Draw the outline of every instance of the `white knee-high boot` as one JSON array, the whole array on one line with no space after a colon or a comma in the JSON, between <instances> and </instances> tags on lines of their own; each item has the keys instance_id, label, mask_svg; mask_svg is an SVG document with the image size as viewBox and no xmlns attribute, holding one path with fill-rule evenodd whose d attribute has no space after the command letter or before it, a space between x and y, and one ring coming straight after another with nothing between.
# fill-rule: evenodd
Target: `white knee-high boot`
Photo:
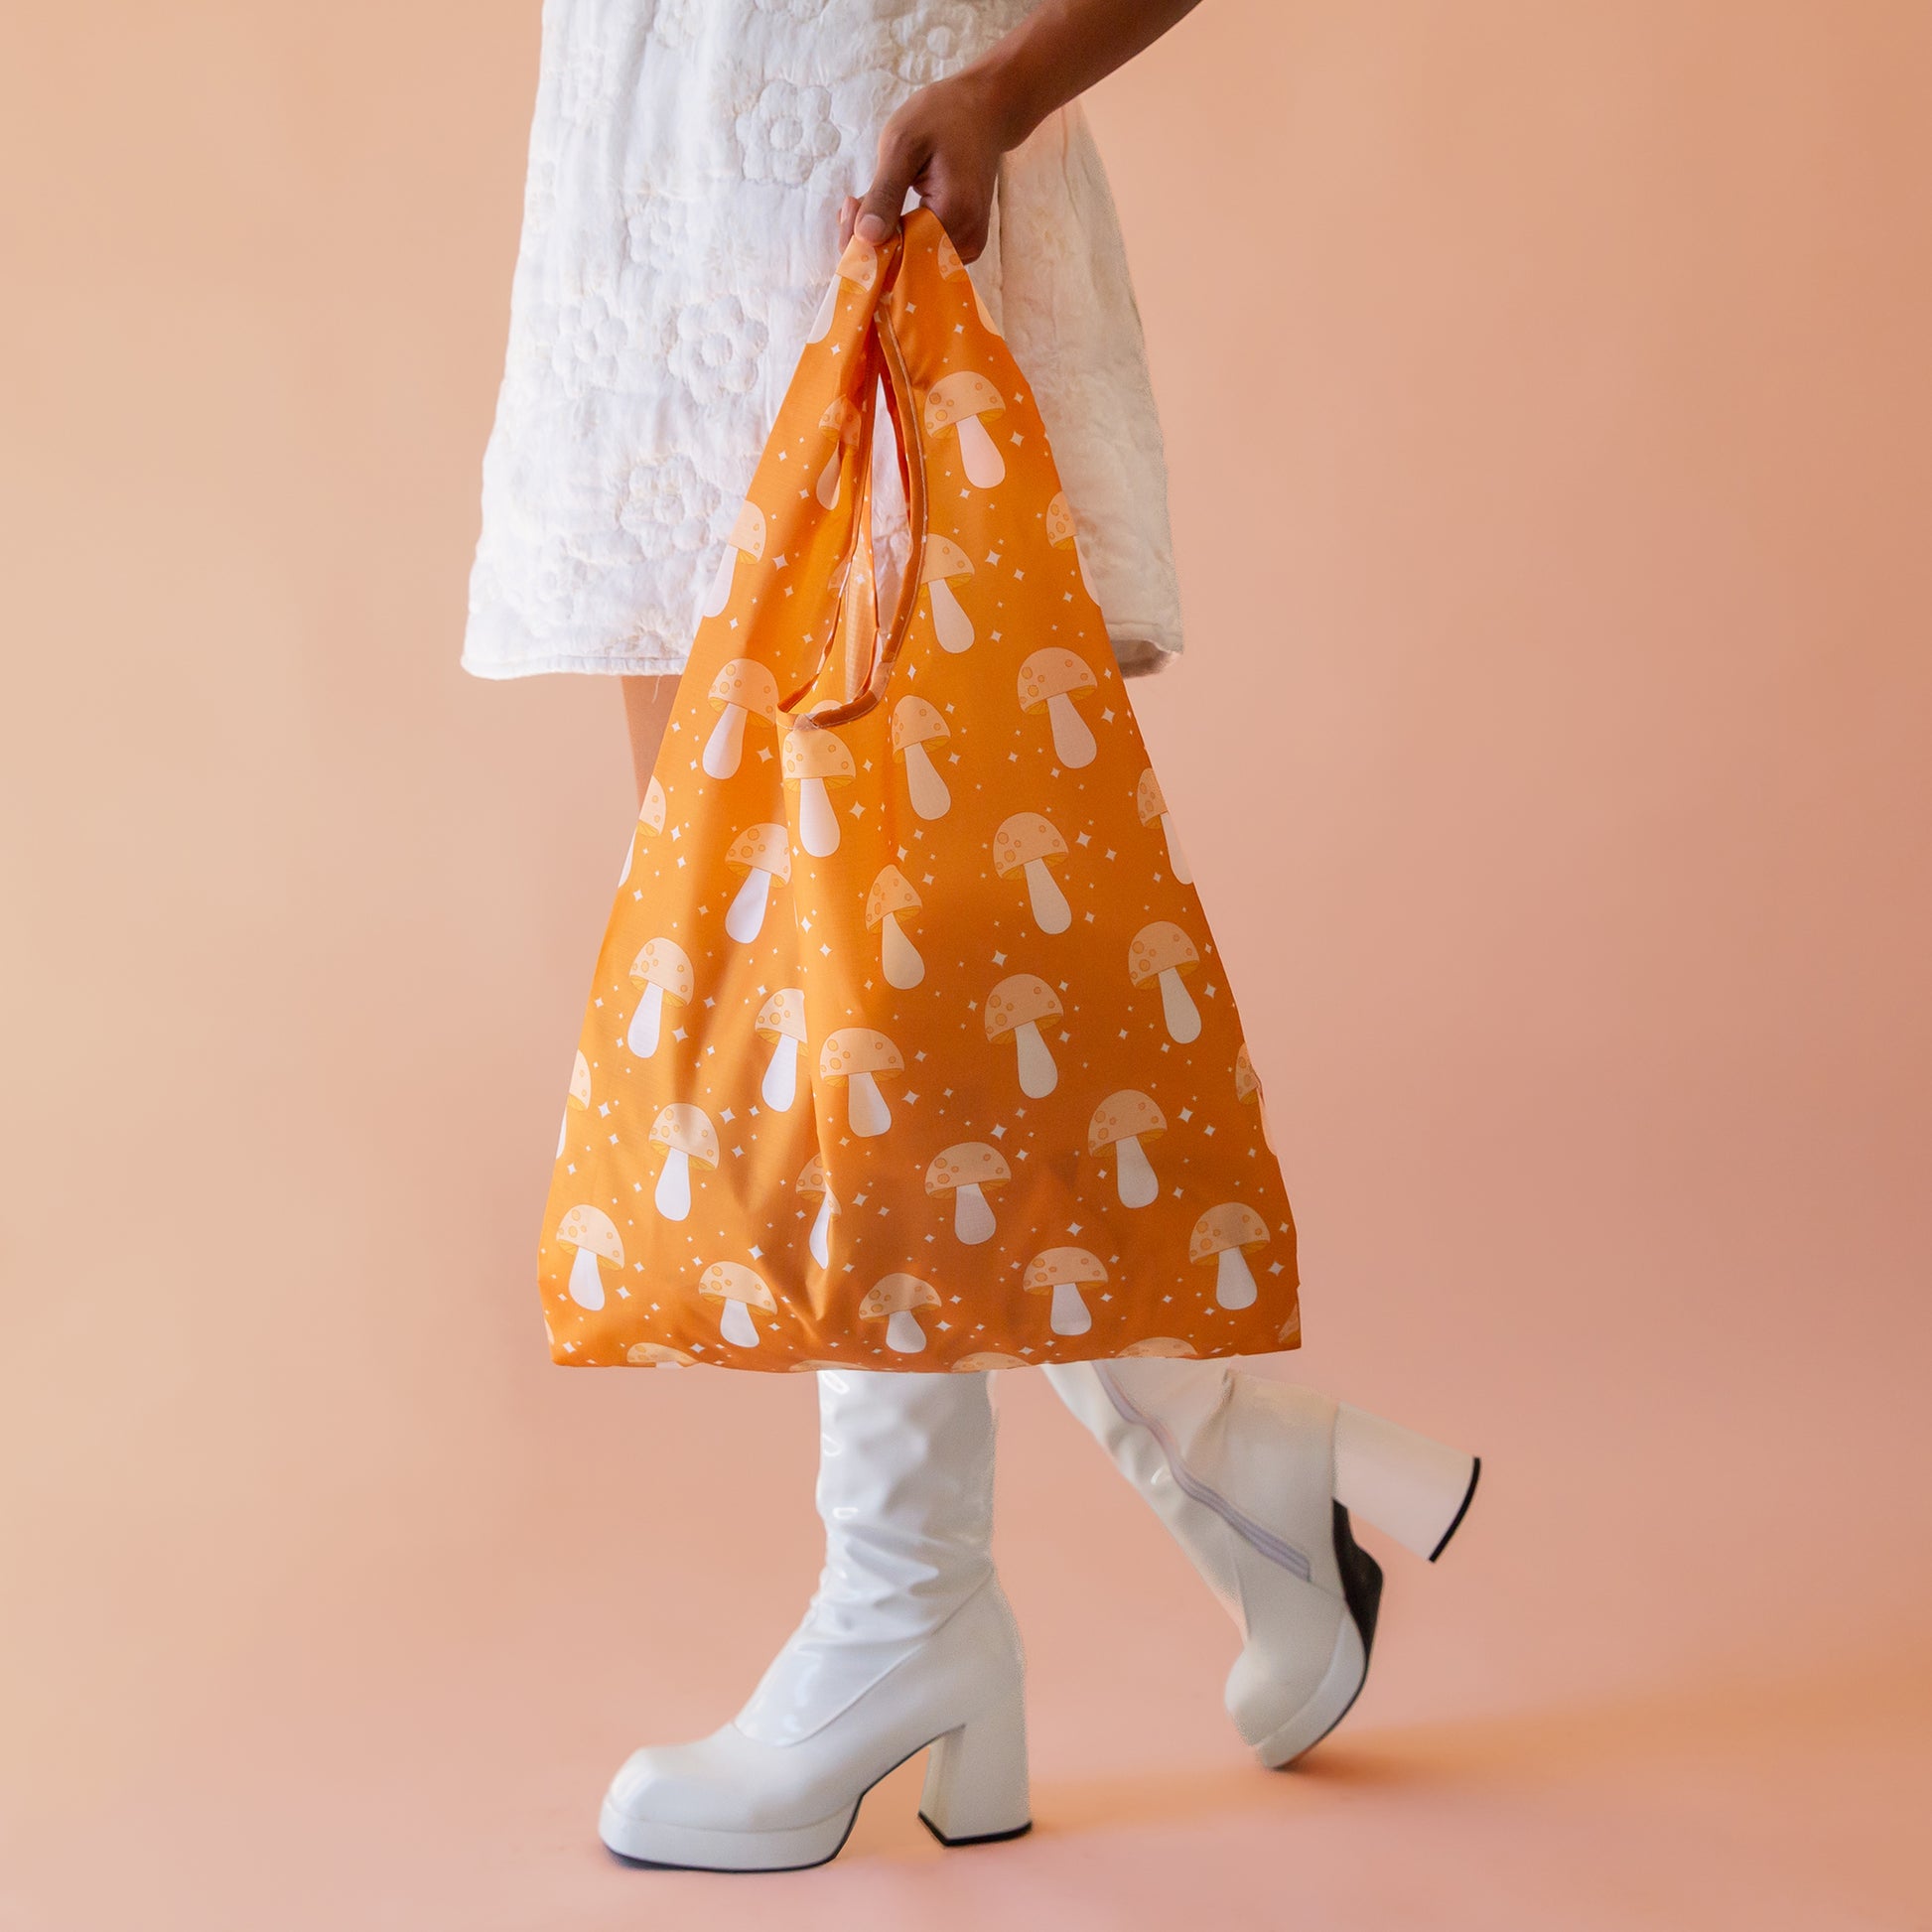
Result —
<instances>
[{"instance_id":1,"label":"white knee-high boot","mask_svg":"<svg viewBox=\"0 0 1932 1932\"><path fill-rule=\"evenodd\" d=\"M826 1530L826 1564L808 1611L735 1721L702 1741L637 1750L619 1771L604 1802L600 1832L611 1851L644 1863L713 1869L765 1870L813 1865L834 1857L846 1839L866 1790L906 1758L932 1745L919 1815L944 1844L1014 1837L1030 1828L1021 1640L990 1559L995 1428L984 1374L828 1371L818 1373L821 1435L817 1504Z\"/></svg>"},{"instance_id":2,"label":"white knee-high boot","mask_svg":"<svg viewBox=\"0 0 1932 1932\"><path fill-rule=\"evenodd\" d=\"M1228 1362L1139 1358L1047 1368L1048 1379L1168 1527L1243 1630L1244 1646L1226 1681L1226 1705L1242 1735L1271 1769L1289 1763L1333 1728L1353 1703L1366 1676L1382 1587L1382 1570L1352 1539L1350 1509L1433 1562L1463 1518L1479 1472L1479 1460L1309 1390L1238 1372Z\"/></svg>"}]
</instances>

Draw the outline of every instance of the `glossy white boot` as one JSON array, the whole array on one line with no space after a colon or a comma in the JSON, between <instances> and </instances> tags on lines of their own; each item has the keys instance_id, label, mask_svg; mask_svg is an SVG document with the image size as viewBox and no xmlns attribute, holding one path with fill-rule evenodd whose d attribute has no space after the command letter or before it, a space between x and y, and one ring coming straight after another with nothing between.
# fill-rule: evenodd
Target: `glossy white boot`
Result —
<instances>
[{"instance_id":1,"label":"glossy white boot","mask_svg":"<svg viewBox=\"0 0 1932 1932\"><path fill-rule=\"evenodd\" d=\"M1245 1644L1226 1681L1226 1708L1263 1764L1278 1769L1306 1751L1340 1723L1365 1681L1382 1589L1382 1570L1352 1539L1351 1508L1408 1548L1434 1562L1459 1525L1474 1491L1480 1460L1303 1388L1237 1372L1227 1362L1141 1358L1047 1368L1048 1380L1164 1521L1242 1629Z\"/></svg>"},{"instance_id":2,"label":"glossy white boot","mask_svg":"<svg viewBox=\"0 0 1932 1932\"><path fill-rule=\"evenodd\" d=\"M1020 1634L990 1562L995 1428L984 1374L820 1371L821 1463L816 1495L828 1549L820 1584L805 1616L735 1721L700 1742L637 1750L618 1772L603 1805L599 1832L610 1850L637 1863L719 1870L778 1870L823 1863L844 1845L865 1792L904 1760L931 1746L919 1816L942 1843L956 1845L1016 1837L1031 1828Z\"/></svg>"}]
</instances>

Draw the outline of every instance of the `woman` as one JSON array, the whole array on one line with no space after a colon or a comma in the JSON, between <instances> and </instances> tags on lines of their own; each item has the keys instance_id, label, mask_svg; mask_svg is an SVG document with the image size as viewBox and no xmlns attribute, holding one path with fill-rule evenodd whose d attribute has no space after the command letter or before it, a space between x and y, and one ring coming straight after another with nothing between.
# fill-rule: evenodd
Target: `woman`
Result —
<instances>
[{"instance_id":1,"label":"woman","mask_svg":"<svg viewBox=\"0 0 1932 1932\"><path fill-rule=\"evenodd\" d=\"M585 668L622 674L640 796L652 771L691 628L690 619L839 248L892 237L910 191L939 218L1027 374L1079 526L1080 552L1124 674L1145 676L1181 646L1159 433L1117 224L1075 95L1167 31L1193 0L551 0L508 368L490 451L466 664L486 676ZM1015 1836L1029 1825L1020 1640L989 1559L994 1428L984 1373L819 1372L825 1572L805 1618L735 1721L699 1743L637 1751L610 1787L600 1829L614 1852L652 1863L766 1870L816 1863L837 1853L866 1789L910 1753L932 1746L921 1816L948 1845ZM1287 1764L1340 1721L1365 1677L1381 1577L1348 1532L1353 1509L1426 1558L1440 1554L1475 1487L1475 1459L1305 1390L1236 1373L1225 1360L1138 1358L1048 1366L1050 1382L1166 1524L1244 1630L1227 1707L1264 1765ZM865 141L878 156L864 194L838 197ZM881 516L886 576L906 535Z\"/></svg>"}]
</instances>

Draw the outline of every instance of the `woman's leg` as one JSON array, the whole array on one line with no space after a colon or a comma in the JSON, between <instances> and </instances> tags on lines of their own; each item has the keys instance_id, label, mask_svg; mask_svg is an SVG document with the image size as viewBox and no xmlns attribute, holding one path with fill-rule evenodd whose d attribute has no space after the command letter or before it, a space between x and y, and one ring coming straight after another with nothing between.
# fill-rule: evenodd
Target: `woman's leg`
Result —
<instances>
[{"instance_id":1,"label":"woman's leg","mask_svg":"<svg viewBox=\"0 0 1932 1932\"><path fill-rule=\"evenodd\" d=\"M677 674L625 677L621 680L638 796L641 802L653 768L659 746L667 726L680 678Z\"/></svg>"}]
</instances>

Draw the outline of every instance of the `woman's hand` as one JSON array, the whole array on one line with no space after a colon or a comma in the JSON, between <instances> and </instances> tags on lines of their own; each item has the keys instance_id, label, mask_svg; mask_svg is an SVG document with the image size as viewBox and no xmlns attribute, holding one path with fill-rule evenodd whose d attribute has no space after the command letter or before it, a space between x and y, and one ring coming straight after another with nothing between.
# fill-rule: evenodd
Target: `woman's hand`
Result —
<instances>
[{"instance_id":1,"label":"woman's hand","mask_svg":"<svg viewBox=\"0 0 1932 1932\"><path fill-rule=\"evenodd\" d=\"M856 233L877 245L895 232L909 189L936 214L963 260L976 260L987 240L1000 159L1052 111L1137 54L1190 11L1196 0L1042 0L1030 16L972 65L911 94L882 129L875 178L862 197L847 197L840 209L840 247Z\"/></svg>"}]
</instances>

